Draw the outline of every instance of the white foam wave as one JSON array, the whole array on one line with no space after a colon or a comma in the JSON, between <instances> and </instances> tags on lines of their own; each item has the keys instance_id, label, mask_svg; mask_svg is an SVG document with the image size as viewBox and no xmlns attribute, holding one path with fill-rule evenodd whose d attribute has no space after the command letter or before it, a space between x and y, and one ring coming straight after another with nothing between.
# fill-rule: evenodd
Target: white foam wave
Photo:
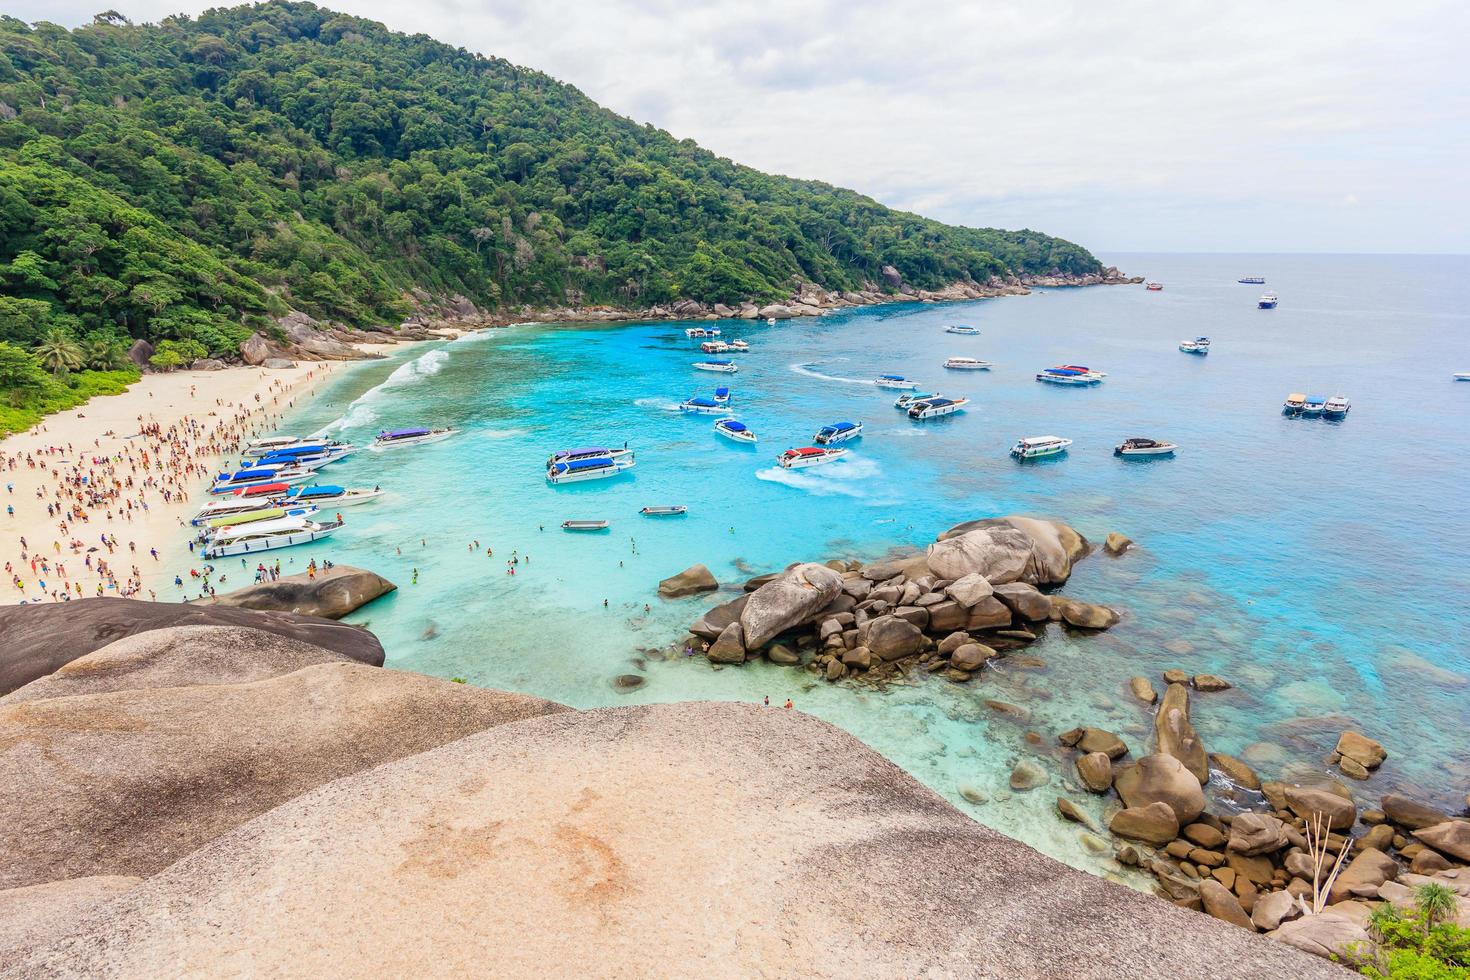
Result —
<instances>
[{"instance_id":1,"label":"white foam wave","mask_svg":"<svg viewBox=\"0 0 1470 980\"><path fill-rule=\"evenodd\" d=\"M410 385L439 373L451 357L445 349L435 349L399 366L381 383L365 392L352 402L342 416L322 427L315 435L320 436L366 426L376 421L378 416L372 406L384 393Z\"/></svg>"},{"instance_id":2,"label":"white foam wave","mask_svg":"<svg viewBox=\"0 0 1470 980\"><path fill-rule=\"evenodd\" d=\"M755 476L762 481L777 483L818 496L844 496L856 498L867 498L869 494L866 489L858 484L880 474L881 469L875 461L866 458L856 459L849 458L824 466L800 470L789 470L776 466L757 471Z\"/></svg>"},{"instance_id":3,"label":"white foam wave","mask_svg":"<svg viewBox=\"0 0 1470 980\"><path fill-rule=\"evenodd\" d=\"M843 383L873 386L873 380L857 379L826 374L814 369L815 361L805 363L797 363L789 365L790 369L795 373L822 380Z\"/></svg>"}]
</instances>

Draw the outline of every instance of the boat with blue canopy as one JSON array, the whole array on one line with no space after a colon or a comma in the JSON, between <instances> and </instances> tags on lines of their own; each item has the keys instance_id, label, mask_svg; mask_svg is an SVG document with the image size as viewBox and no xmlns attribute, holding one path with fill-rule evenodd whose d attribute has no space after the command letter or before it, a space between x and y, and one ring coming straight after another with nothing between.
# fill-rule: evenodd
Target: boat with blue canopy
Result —
<instances>
[{"instance_id":1,"label":"boat with blue canopy","mask_svg":"<svg viewBox=\"0 0 1470 980\"><path fill-rule=\"evenodd\" d=\"M728 411L727 407L712 398L698 396L686 400L679 405L679 410L686 413L707 414L721 414Z\"/></svg>"},{"instance_id":2,"label":"boat with blue canopy","mask_svg":"<svg viewBox=\"0 0 1470 980\"><path fill-rule=\"evenodd\" d=\"M861 422L842 421L822 427L814 436L813 440L816 445L831 445L859 438L862 434L863 427Z\"/></svg>"},{"instance_id":3,"label":"boat with blue canopy","mask_svg":"<svg viewBox=\"0 0 1470 980\"><path fill-rule=\"evenodd\" d=\"M631 452L623 455L576 458L554 463L547 468L546 479L554 485L611 478L621 474L634 466L635 462Z\"/></svg>"},{"instance_id":4,"label":"boat with blue canopy","mask_svg":"<svg viewBox=\"0 0 1470 980\"><path fill-rule=\"evenodd\" d=\"M230 494L237 490L260 486L273 483L287 484L304 482L312 477L312 473L308 470L290 466L272 466L248 468L225 474L219 474L208 492L213 495Z\"/></svg>"},{"instance_id":5,"label":"boat with blue canopy","mask_svg":"<svg viewBox=\"0 0 1470 980\"><path fill-rule=\"evenodd\" d=\"M726 386L720 386L715 389L713 399L717 404L724 405L728 404L732 397L732 392L730 388Z\"/></svg>"},{"instance_id":6,"label":"boat with blue canopy","mask_svg":"<svg viewBox=\"0 0 1470 980\"><path fill-rule=\"evenodd\" d=\"M758 440L756 434L742 422L732 418L726 418L715 421L714 426L715 433L733 441L745 444L755 444Z\"/></svg>"},{"instance_id":7,"label":"boat with blue canopy","mask_svg":"<svg viewBox=\"0 0 1470 980\"><path fill-rule=\"evenodd\" d=\"M946 328L946 333L964 336L976 336L981 333L977 328L967 325L951 325Z\"/></svg>"},{"instance_id":8,"label":"boat with blue canopy","mask_svg":"<svg viewBox=\"0 0 1470 980\"><path fill-rule=\"evenodd\" d=\"M621 448L612 448L600 446L590 446L558 451L554 453L547 459L546 464L548 468L558 463L584 460L589 459L618 459L626 457L631 459L634 455L632 450L625 445Z\"/></svg>"},{"instance_id":9,"label":"boat with blue canopy","mask_svg":"<svg viewBox=\"0 0 1470 980\"><path fill-rule=\"evenodd\" d=\"M308 502L330 507L339 507L356 505L380 498L385 492L379 488L348 488L338 485L314 485L306 487L298 487L288 491L282 500Z\"/></svg>"},{"instance_id":10,"label":"boat with blue canopy","mask_svg":"<svg viewBox=\"0 0 1470 980\"><path fill-rule=\"evenodd\" d=\"M1061 385L1092 385L1100 383L1101 376L1084 368L1066 366L1047 368L1035 375L1037 381Z\"/></svg>"},{"instance_id":11,"label":"boat with blue canopy","mask_svg":"<svg viewBox=\"0 0 1470 980\"><path fill-rule=\"evenodd\" d=\"M420 427L380 432L375 438L371 448L376 451L408 445L418 445L440 441L456 434L458 430L453 428L424 428Z\"/></svg>"},{"instance_id":12,"label":"boat with blue canopy","mask_svg":"<svg viewBox=\"0 0 1470 980\"><path fill-rule=\"evenodd\" d=\"M873 383L878 387L893 390L917 390L919 386L917 382L910 381L903 376L894 374L884 374L878 376Z\"/></svg>"}]
</instances>

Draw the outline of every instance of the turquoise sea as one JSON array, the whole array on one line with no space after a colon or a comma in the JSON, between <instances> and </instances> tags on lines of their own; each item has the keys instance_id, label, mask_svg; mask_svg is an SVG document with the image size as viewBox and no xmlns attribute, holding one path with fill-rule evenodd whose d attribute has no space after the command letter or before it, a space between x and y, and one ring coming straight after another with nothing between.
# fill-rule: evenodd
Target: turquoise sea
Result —
<instances>
[{"instance_id":1,"label":"turquoise sea","mask_svg":"<svg viewBox=\"0 0 1470 980\"><path fill-rule=\"evenodd\" d=\"M1195 698L1194 720L1208 748L1243 755L1268 776L1329 772L1321 760L1345 726L1382 740L1391 756L1362 793L1370 799L1392 786L1449 805L1470 788L1470 542L1463 467L1470 458L1470 384L1450 380L1470 367L1470 318L1463 301L1470 257L1119 255L1106 260L1166 285L1058 289L965 304L885 306L784 323L722 322L726 337L750 341L734 377L691 370L701 355L681 323L517 326L354 368L299 409L290 428L368 442L380 428L449 424L465 431L445 443L356 456L323 472L324 482L387 487L385 500L344 511L348 524L326 547L277 552L294 569L313 556L373 568L401 586L356 618L381 636L391 665L586 706L687 699L785 699L854 733L983 822L1080 867L1106 867L1053 812L1058 792L1083 798L1054 734L1078 724L1114 728L1142 755L1151 719L1127 693L1127 678L1175 666L1226 676L1234 690ZM1072 636L1053 626L1032 649L1045 668L1000 667L963 687L936 678L882 691L761 664L721 669L682 656L683 627L720 596L661 602L657 580L702 561L736 594L744 578L800 560L879 557L894 547L921 546L955 522L1014 512L1066 520L1096 542L1117 529L1140 545L1122 559L1096 554L1081 563L1064 593L1124 610L1125 621L1104 635ZM626 442L637 450L637 467L619 479L553 489L544 482L544 459L557 448ZM817 471L782 472L772 459L826 423L848 419L866 423L847 460ZM886 371L916 378L929 390L973 399L964 415L911 423L869 379ZM677 413L676 402L729 382L735 414L760 433L759 447L741 447L713 435L711 417ZM1343 422L1283 418L1280 403L1290 391L1349 395L1354 408ZM1076 440L1066 457L1018 465L1006 453L1017 437L1042 433ZM1065 361L1109 372L1097 388L1056 388L1033 381L1036 370ZM1182 446L1174 460L1120 461L1110 447L1128 436L1164 437ZM1013 795L1006 776L1025 755L1049 760L1050 785ZM991 372L951 372L939 366L951 354L995 361ZM566 534L556 527L565 519L610 519L606 534ZM687 518L648 519L637 512L646 504L687 504ZM1177 343L1203 333L1215 342L1207 358L1179 353ZM1026 707L1029 723L996 716L986 697ZM1278 310L1255 309L1263 288L1281 294ZM612 681L629 672L647 679L625 694ZM954 322L978 326L978 338L943 333ZM1236 284L1246 275L1265 275L1267 287Z\"/></svg>"}]
</instances>

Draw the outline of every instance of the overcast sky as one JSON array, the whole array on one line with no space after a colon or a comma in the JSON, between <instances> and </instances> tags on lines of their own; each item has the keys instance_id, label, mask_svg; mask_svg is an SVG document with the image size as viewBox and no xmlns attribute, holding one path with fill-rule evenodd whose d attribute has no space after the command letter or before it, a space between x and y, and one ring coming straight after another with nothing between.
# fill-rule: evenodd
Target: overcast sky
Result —
<instances>
[{"instance_id":1,"label":"overcast sky","mask_svg":"<svg viewBox=\"0 0 1470 980\"><path fill-rule=\"evenodd\" d=\"M1470 252L1470 2L1460 0L1275 0L1269 3L1178 0L1087 2L840 0L338 0L328 5L541 70L575 85L604 105L763 170L824 180L868 193L884 203L961 224L1038 228L1106 252L1124 250ZM3 7L14 16L76 25L107 5L103 0L10 0ZM112 0L137 22L210 5L182 0Z\"/></svg>"}]
</instances>

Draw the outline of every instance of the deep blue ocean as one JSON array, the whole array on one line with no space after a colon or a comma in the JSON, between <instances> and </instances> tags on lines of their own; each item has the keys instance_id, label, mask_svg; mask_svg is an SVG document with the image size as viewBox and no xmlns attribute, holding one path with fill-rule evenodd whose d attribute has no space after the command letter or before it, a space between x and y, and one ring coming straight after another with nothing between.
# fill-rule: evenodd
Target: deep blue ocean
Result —
<instances>
[{"instance_id":1,"label":"deep blue ocean","mask_svg":"<svg viewBox=\"0 0 1470 980\"><path fill-rule=\"evenodd\" d=\"M401 587L356 617L382 637L391 665L586 706L699 698L785 700L848 729L982 821L1078 866L1107 869L1052 808L1074 777L1053 736L1079 723L1115 729L1142 755L1151 719L1127 694L1127 678L1177 666L1230 679L1233 691L1195 697L1194 720L1209 749L1244 755L1268 777L1328 772L1321 760L1345 726L1383 741L1390 758L1363 795L1394 787L1448 804L1470 788L1470 549L1464 467L1470 459L1470 386L1451 377L1470 368L1469 257L1128 254L1106 259L1165 285L1060 289L963 304L886 306L776 324L727 321L721 327L752 345L733 377L691 370L701 355L680 324L516 326L353 368L301 408L290 429L368 442L380 428L449 424L465 431L442 444L358 455L323 472L323 482L387 487L385 500L345 511L347 526L324 547L278 552L292 569L314 556L373 568ZM1116 529L1139 544L1122 559L1097 553L1080 564L1064 594L1122 609L1125 621L1102 635L1071 636L1054 626L1032 649L1046 668L1001 667L962 687L934 678L880 691L765 665L721 669L681 656L683 627L720 596L661 602L657 580L701 561L735 594L744 578L800 560L878 557L892 548L922 546L955 522L1011 512L1061 518L1097 542ZM637 451L637 467L619 479L555 488L544 482L544 459L557 448L626 442ZM836 420L863 421L865 434L838 465L795 473L775 468L774 456ZM963 415L911 423L870 380L882 372L909 375L929 390L973 399ZM755 448L717 438L710 417L677 413L676 403L726 382L736 391L732 411L761 435ZM1354 408L1342 422L1282 417L1281 402L1291 392L1348 395ZM1076 440L1065 457L1018 465L1006 452L1016 438L1044 433ZM1057 363L1085 364L1109 374L1096 388L1060 388L1034 382L1035 371ZM1182 447L1173 459L1122 461L1111 447L1130 436L1167 438ZM1006 777L1018 758L1040 755L1053 773L1049 787L1012 795ZM563 519L609 519L609 533L575 535L557 529ZM952 372L940 366L952 354L995 361L991 372ZM1026 707L1028 723L999 717L982 704L989 697ZM642 505L687 504L687 518L645 519ZM1179 353L1177 343L1204 333L1214 341L1208 358ZM633 672L647 681L625 694L612 679ZM1281 294L1277 310L1255 308L1263 288ZM957 322L980 328L978 338L945 334ZM1250 274L1267 277L1266 287L1236 284Z\"/></svg>"}]
</instances>

